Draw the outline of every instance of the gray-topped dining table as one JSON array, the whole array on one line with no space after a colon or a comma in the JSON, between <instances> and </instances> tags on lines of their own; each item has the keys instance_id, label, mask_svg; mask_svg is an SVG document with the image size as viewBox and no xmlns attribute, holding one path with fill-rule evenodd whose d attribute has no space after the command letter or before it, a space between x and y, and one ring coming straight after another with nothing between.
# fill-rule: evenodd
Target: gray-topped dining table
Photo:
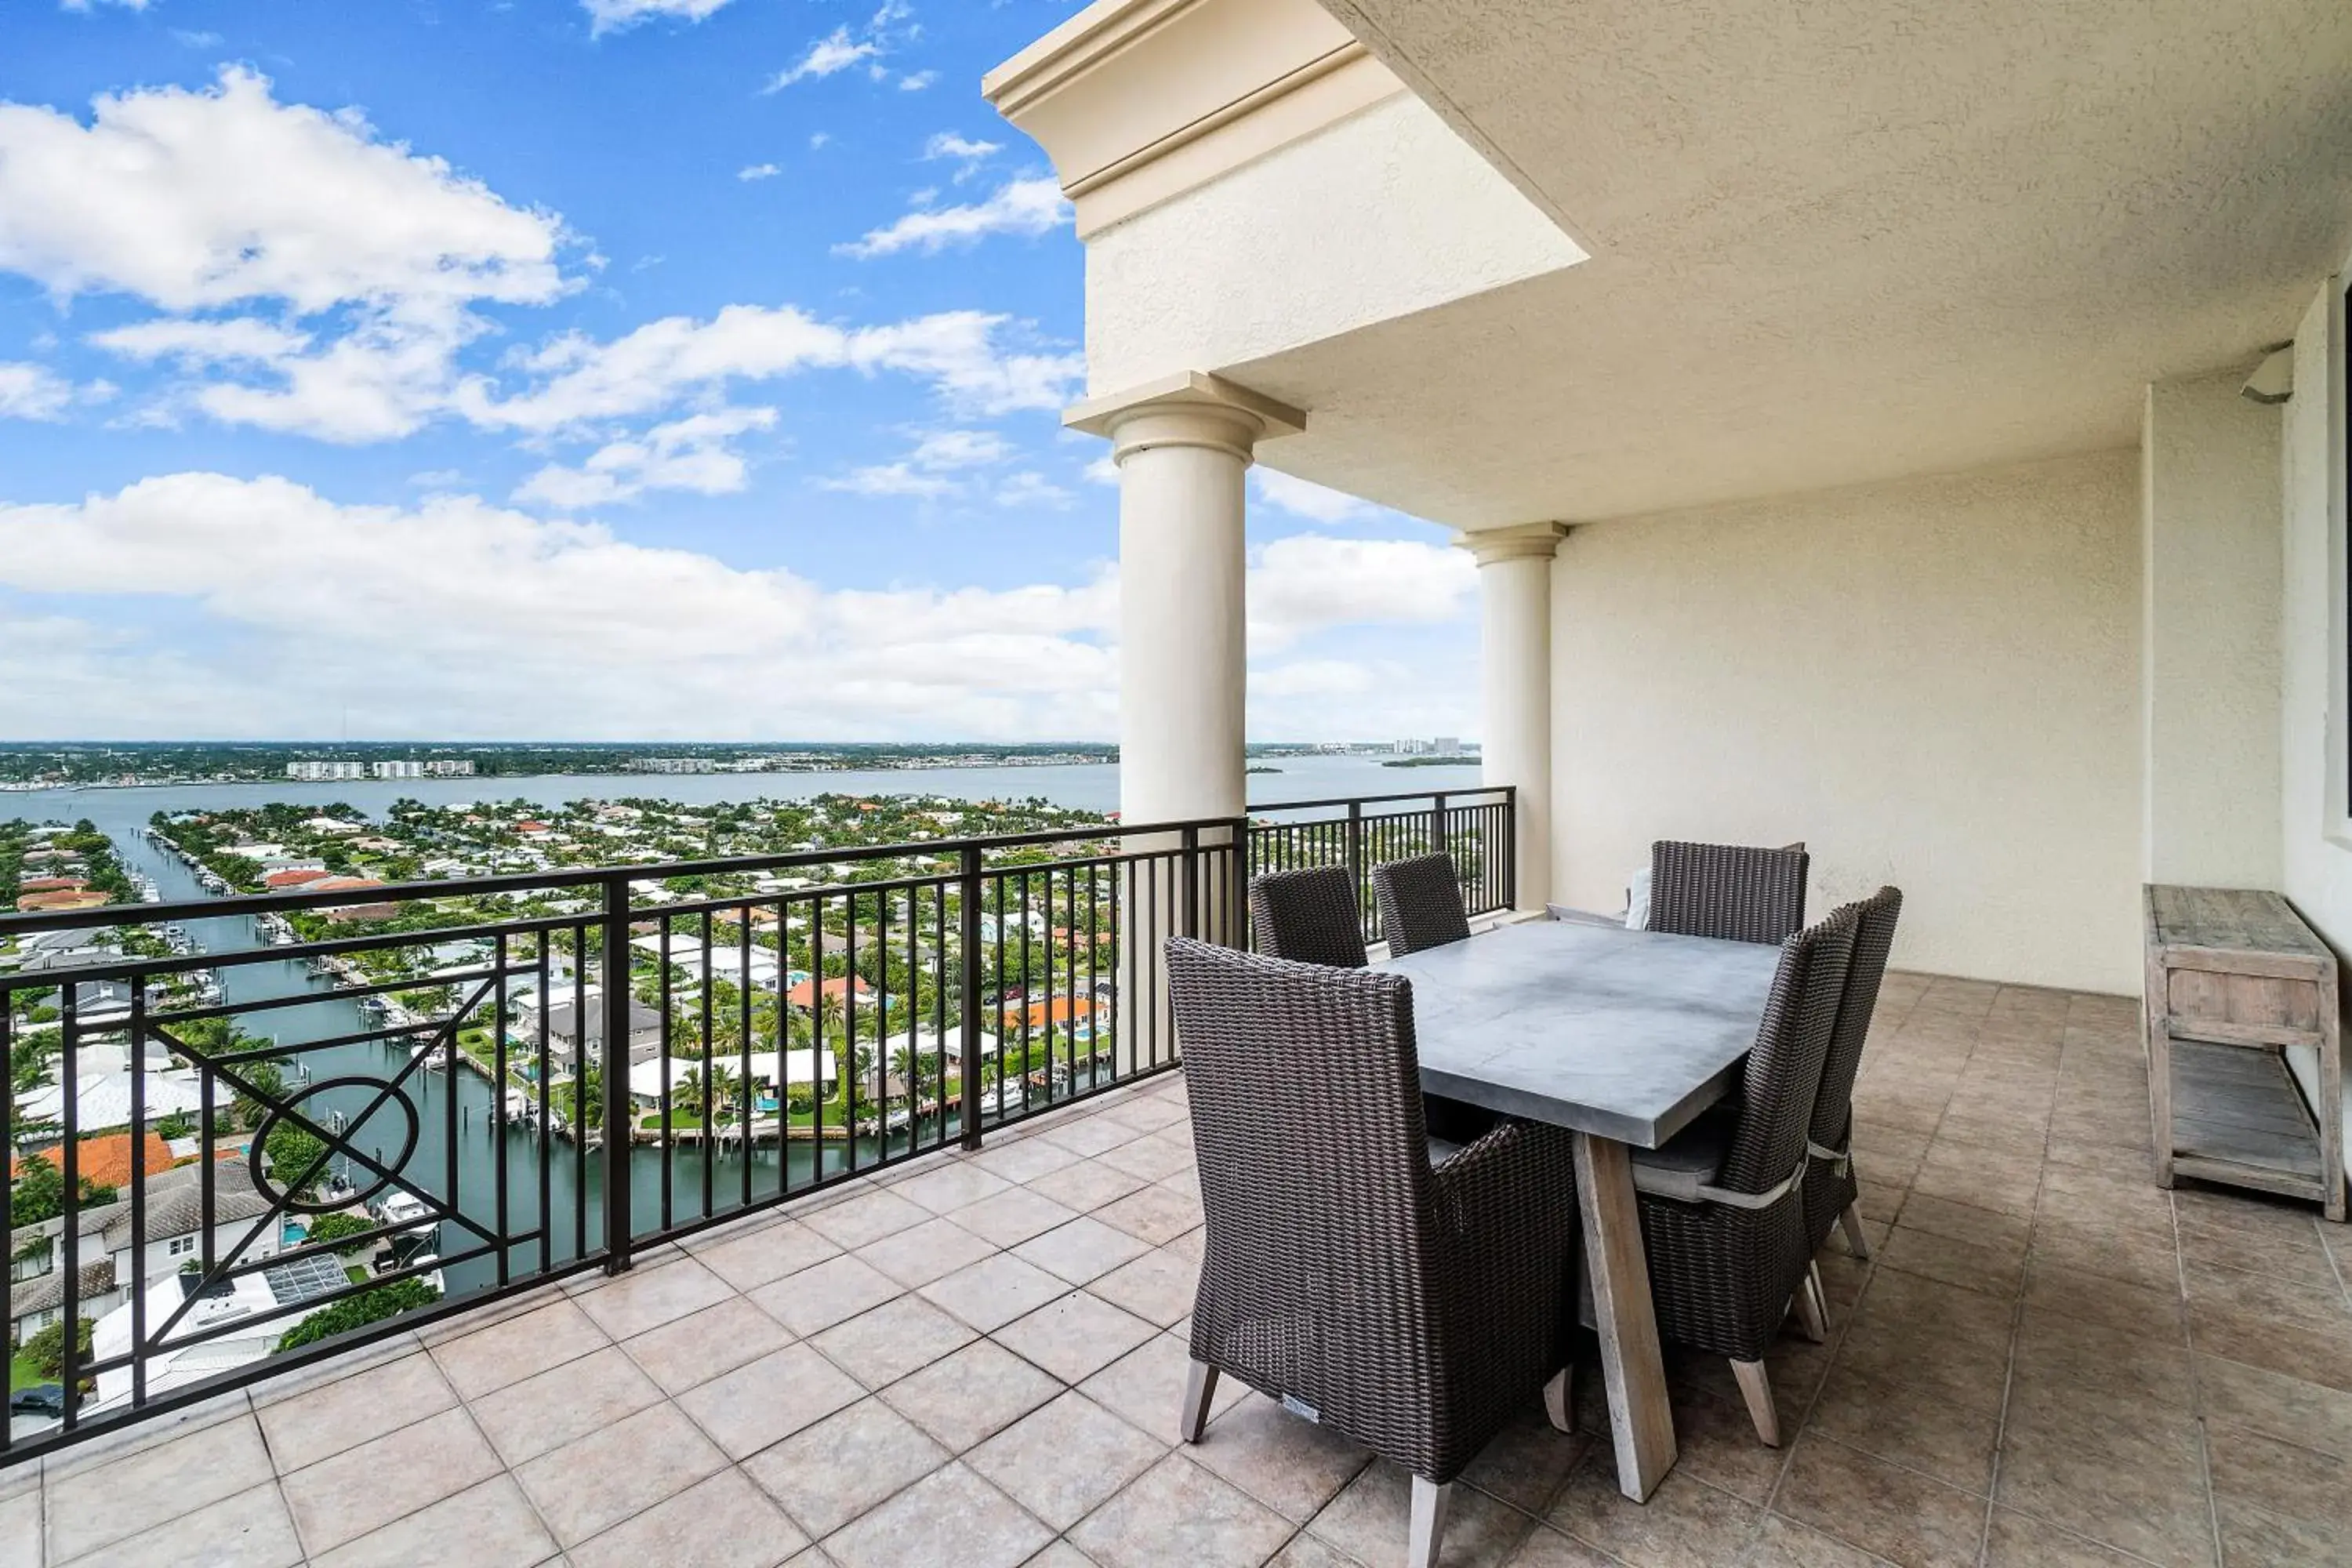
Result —
<instances>
[{"instance_id":1,"label":"gray-topped dining table","mask_svg":"<svg viewBox=\"0 0 2352 1568\"><path fill-rule=\"evenodd\" d=\"M1572 1131L1580 1205L1622 1491L1643 1502L1674 1465L1676 1450L1628 1148L1657 1148L1733 1088L1762 1019L1780 957L1776 947L1561 921L1528 921L1372 965L1411 978L1421 1074L1424 1091Z\"/></svg>"}]
</instances>

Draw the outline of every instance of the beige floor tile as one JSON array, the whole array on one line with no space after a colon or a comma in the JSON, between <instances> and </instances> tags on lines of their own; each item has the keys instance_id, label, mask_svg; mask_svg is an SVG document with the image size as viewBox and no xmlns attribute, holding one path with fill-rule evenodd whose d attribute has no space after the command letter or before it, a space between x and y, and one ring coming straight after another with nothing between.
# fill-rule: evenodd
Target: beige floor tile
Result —
<instances>
[{"instance_id":1,"label":"beige floor tile","mask_svg":"<svg viewBox=\"0 0 2352 1568\"><path fill-rule=\"evenodd\" d=\"M674 1405L658 1405L522 1466L514 1475L562 1545L569 1548L587 1542L617 1523L680 1493L724 1468L727 1458Z\"/></svg>"},{"instance_id":2,"label":"beige floor tile","mask_svg":"<svg viewBox=\"0 0 2352 1568\"><path fill-rule=\"evenodd\" d=\"M964 1463L1055 1530L1066 1529L1166 1454L1168 1447L1079 1394L1070 1391L1036 1410L965 1454Z\"/></svg>"},{"instance_id":3,"label":"beige floor tile","mask_svg":"<svg viewBox=\"0 0 2352 1568\"><path fill-rule=\"evenodd\" d=\"M1364 1563L1396 1562L1409 1536L1410 1478L1405 1470L1384 1461L1373 1461L1309 1523L1309 1533ZM1497 1568L1509 1560L1537 1528L1537 1521L1474 1489L1456 1487L1451 1497L1440 1555L1440 1568Z\"/></svg>"},{"instance_id":4,"label":"beige floor tile","mask_svg":"<svg viewBox=\"0 0 2352 1568\"><path fill-rule=\"evenodd\" d=\"M211 1424L89 1468L77 1468L47 1487L47 1518L49 1560L57 1563L148 1531L270 1480L272 1463L255 1419L248 1414L233 1421Z\"/></svg>"},{"instance_id":5,"label":"beige floor tile","mask_svg":"<svg viewBox=\"0 0 2352 1568\"><path fill-rule=\"evenodd\" d=\"M1983 1563L1986 1568L2125 1568L2140 1561L2012 1510L1996 1507L1988 1530Z\"/></svg>"},{"instance_id":6,"label":"beige floor tile","mask_svg":"<svg viewBox=\"0 0 2352 1568\"><path fill-rule=\"evenodd\" d=\"M2352 1463L2233 1427L2209 1428L2209 1461L2225 1559L2233 1562L2352 1562Z\"/></svg>"},{"instance_id":7,"label":"beige floor tile","mask_svg":"<svg viewBox=\"0 0 2352 1568\"><path fill-rule=\"evenodd\" d=\"M1908 1272L2003 1298L2013 1297L2022 1289L2025 1256L2024 1245L1996 1248L1909 1226L1907 1216L1896 1224L1878 1260L1881 1268ZM1915 1195L1914 1204L1924 1200Z\"/></svg>"},{"instance_id":8,"label":"beige floor tile","mask_svg":"<svg viewBox=\"0 0 2352 1568\"><path fill-rule=\"evenodd\" d=\"M1189 1195L1159 1183L1102 1206L1095 1217L1154 1247L1170 1242L1203 1224L1203 1215L1197 1195Z\"/></svg>"},{"instance_id":9,"label":"beige floor tile","mask_svg":"<svg viewBox=\"0 0 2352 1568\"><path fill-rule=\"evenodd\" d=\"M0 1489L0 1568L42 1568L44 1545L42 1518L43 1499L39 1484L38 1464L27 1464L16 1472L0 1473L6 1476L22 1475L28 1483L11 1489Z\"/></svg>"},{"instance_id":10,"label":"beige floor tile","mask_svg":"<svg viewBox=\"0 0 2352 1568\"><path fill-rule=\"evenodd\" d=\"M460 1398L472 1399L602 1348L611 1340L572 1300L563 1297L473 1333L436 1343L430 1352Z\"/></svg>"},{"instance_id":11,"label":"beige floor tile","mask_svg":"<svg viewBox=\"0 0 2352 1568\"><path fill-rule=\"evenodd\" d=\"M733 1288L694 1257L680 1253L656 1263L645 1263L615 1278L598 1281L581 1291L575 1299L582 1309L614 1341L630 1338L712 1305L734 1294Z\"/></svg>"},{"instance_id":12,"label":"beige floor tile","mask_svg":"<svg viewBox=\"0 0 2352 1568\"><path fill-rule=\"evenodd\" d=\"M1095 1279L1088 1285L1092 1293L1144 1320L1164 1327L1173 1324L1192 1312L1199 1288L1200 1268L1197 1259L1187 1256L1179 1243L1150 1252Z\"/></svg>"},{"instance_id":13,"label":"beige floor tile","mask_svg":"<svg viewBox=\"0 0 2352 1568\"><path fill-rule=\"evenodd\" d=\"M2032 1235L2032 1221L2016 1215L1923 1194L1908 1204L1898 1224L1901 1228L1927 1231L1945 1237L1979 1247L2006 1258L2023 1259Z\"/></svg>"},{"instance_id":14,"label":"beige floor tile","mask_svg":"<svg viewBox=\"0 0 2352 1568\"><path fill-rule=\"evenodd\" d=\"M2030 1265L2026 1290L2026 1311L2031 1315L2045 1312L2097 1323L2154 1342L2181 1335L2189 1320L2177 1280L2164 1285L2142 1286L2069 1267L2038 1255Z\"/></svg>"},{"instance_id":15,"label":"beige floor tile","mask_svg":"<svg viewBox=\"0 0 2352 1568\"><path fill-rule=\"evenodd\" d=\"M1013 1247L1013 1255L1074 1285L1082 1285L1149 1252L1151 1245L1092 1215L1081 1216Z\"/></svg>"},{"instance_id":16,"label":"beige floor tile","mask_svg":"<svg viewBox=\"0 0 2352 1568\"><path fill-rule=\"evenodd\" d=\"M1083 1158L1092 1158L1109 1149L1131 1142L1144 1135L1138 1130L1097 1115L1052 1123L1036 1134L1037 1138Z\"/></svg>"},{"instance_id":17,"label":"beige floor tile","mask_svg":"<svg viewBox=\"0 0 2352 1568\"><path fill-rule=\"evenodd\" d=\"M1145 1178L1107 1164L1098 1160L1087 1159L1027 1182L1027 1188L1076 1212L1090 1212L1151 1184Z\"/></svg>"},{"instance_id":18,"label":"beige floor tile","mask_svg":"<svg viewBox=\"0 0 2352 1568\"><path fill-rule=\"evenodd\" d=\"M1488 1443L1460 1478L1461 1481L1537 1517L1546 1512L1569 1478L1593 1445L1591 1436L1580 1432L1563 1434L1552 1428L1538 1408L1530 1407Z\"/></svg>"},{"instance_id":19,"label":"beige floor tile","mask_svg":"<svg viewBox=\"0 0 2352 1568\"><path fill-rule=\"evenodd\" d=\"M808 1214L803 1223L836 1245L853 1249L919 1225L932 1217L931 1212L887 1189L866 1192L836 1205Z\"/></svg>"},{"instance_id":20,"label":"beige floor tile","mask_svg":"<svg viewBox=\"0 0 2352 1568\"><path fill-rule=\"evenodd\" d=\"M1160 1181L1186 1168L1193 1160L1193 1151L1189 1131L1180 1139L1156 1135L1105 1151L1099 1157L1101 1163L1138 1177L1148 1183Z\"/></svg>"},{"instance_id":21,"label":"beige floor tile","mask_svg":"<svg viewBox=\"0 0 2352 1568\"><path fill-rule=\"evenodd\" d=\"M281 1478L281 1484L306 1551L316 1556L476 1485L499 1472L499 1461L466 1412L455 1409L412 1425Z\"/></svg>"},{"instance_id":22,"label":"beige floor tile","mask_svg":"<svg viewBox=\"0 0 2352 1568\"><path fill-rule=\"evenodd\" d=\"M791 1343L793 1335L771 1316L744 1298L732 1298L628 1340L621 1347L665 1392L675 1394Z\"/></svg>"},{"instance_id":23,"label":"beige floor tile","mask_svg":"<svg viewBox=\"0 0 2352 1568\"><path fill-rule=\"evenodd\" d=\"M421 1349L383 1363L358 1371L287 1399L260 1404L256 1412L278 1467L289 1469L324 1458L403 1426L454 1406L457 1399L432 1358Z\"/></svg>"},{"instance_id":24,"label":"beige floor tile","mask_svg":"<svg viewBox=\"0 0 2352 1568\"><path fill-rule=\"evenodd\" d=\"M995 1254L921 1287L920 1296L982 1332L989 1332L1070 1290L1068 1282L1009 1254Z\"/></svg>"},{"instance_id":25,"label":"beige floor tile","mask_svg":"<svg viewBox=\"0 0 2352 1568\"><path fill-rule=\"evenodd\" d=\"M295 1568L304 1558L291 1519L275 1484L264 1484L233 1495L157 1528L147 1530L72 1562L69 1568Z\"/></svg>"},{"instance_id":26,"label":"beige floor tile","mask_svg":"<svg viewBox=\"0 0 2352 1568\"><path fill-rule=\"evenodd\" d=\"M987 1257L996 1250L994 1244L946 1218L934 1218L860 1247L856 1255L904 1288L913 1289Z\"/></svg>"},{"instance_id":27,"label":"beige floor tile","mask_svg":"<svg viewBox=\"0 0 2352 1568\"><path fill-rule=\"evenodd\" d=\"M1075 1290L999 1329L992 1338L1069 1384L1078 1384L1157 1334L1157 1328L1082 1290Z\"/></svg>"},{"instance_id":28,"label":"beige floor tile","mask_svg":"<svg viewBox=\"0 0 2352 1568\"><path fill-rule=\"evenodd\" d=\"M1886 1560L1782 1516L1768 1512L1759 1525L1756 1539L1739 1563L1739 1568L1882 1568Z\"/></svg>"},{"instance_id":29,"label":"beige floor tile","mask_svg":"<svg viewBox=\"0 0 2352 1568\"><path fill-rule=\"evenodd\" d=\"M958 1159L894 1185L890 1191L936 1215L947 1215L1009 1189L1012 1181L968 1159Z\"/></svg>"},{"instance_id":30,"label":"beige floor tile","mask_svg":"<svg viewBox=\"0 0 2352 1568\"><path fill-rule=\"evenodd\" d=\"M609 1347L471 1402L469 1408L476 1422L508 1467L519 1465L655 1404L664 1396L661 1390L619 1347Z\"/></svg>"},{"instance_id":31,"label":"beige floor tile","mask_svg":"<svg viewBox=\"0 0 2352 1568\"><path fill-rule=\"evenodd\" d=\"M1036 1553L1052 1537L1046 1527L967 1468L958 1463L937 1471L824 1541L823 1546L841 1568L902 1568L919 1563L956 1563L970 1568L1013 1568Z\"/></svg>"},{"instance_id":32,"label":"beige floor tile","mask_svg":"<svg viewBox=\"0 0 2352 1568\"><path fill-rule=\"evenodd\" d=\"M317 1568L424 1568L426 1564L477 1563L508 1568L527 1568L554 1556L559 1549L513 1479L500 1474L317 1558Z\"/></svg>"},{"instance_id":33,"label":"beige floor tile","mask_svg":"<svg viewBox=\"0 0 2352 1568\"><path fill-rule=\"evenodd\" d=\"M568 1557L572 1568L774 1568L808 1544L807 1539L751 1480L730 1468L573 1547Z\"/></svg>"},{"instance_id":34,"label":"beige floor tile","mask_svg":"<svg viewBox=\"0 0 2352 1568\"><path fill-rule=\"evenodd\" d=\"M2095 1222L2053 1217L2037 1222L2033 1247L2035 1264L2048 1263L2132 1284L2160 1292L2179 1289L2179 1260L2175 1247L2140 1234L2102 1226Z\"/></svg>"},{"instance_id":35,"label":"beige floor tile","mask_svg":"<svg viewBox=\"0 0 2352 1568\"><path fill-rule=\"evenodd\" d=\"M1545 1523L1538 1523L1505 1562L1504 1568L1621 1568L1620 1562ZM1303 1534L1298 1541L1313 1542L1315 1538ZM1274 1563L1282 1565L1287 1559L1278 1556ZM1338 1559L1334 1553L1333 1562L1347 1562L1354 1568L1350 1560Z\"/></svg>"},{"instance_id":36,"label":"beige floor tile","mask_svg":"<svg viewBox=\"0 0 2352 1568\"><path fill-rule=\"evenodd\" d=\"M1758 1531L1762 1510L1757 1504L1725 1493L1676 1471L1670 1472L1645 1504L1635 1504L1619 1492L1614 1460L1603 1446L1594 1451L1571 1477L1547 1517L1550 1525L1637 1568L1705 1568L1735 1562Z\"/></svg>"},{"instance_id":37,"label":"beige floor tile","mask_svg":"<svg viewBox=\"0 0 2352 1568\"><path fill-rule=\"evenodd\" d=\"M1985 1500L1810 1434L1800 1438L1774 1504L1775 1511L1893 1561L1927 1568L1975 1563L1989 1505Z\"/></svg>"},{"instance_id":38,"label":"beige floor tile","mask_svg":"<svg viewBox=\"0 0 2352 1568\"><path fill-rule=\"evenodd\" d=\"M807 1342L869 1389L878 1389L970 1342L978 1336L974 1330L919 1298L904 1295L824 1331Z\"/></svg>"},{"instance_id":39,"label":"beige floor tile","mask_svg":"<svg viewBox=\"0 0 2352 1568\"><path fill-rule=\"evenodd\" d=\"M2193 1401L2190 1359L2185 1335L2176 1329L2158 1337L2136 1333L2030 1303L2021 1318L2014 1358L2013 1379L2029 1382L2053 1377L2119 1387L2185 1410Z\"/></svg>"},{"instance_id":40,"label":"beige floor tile","mask_svg":"<svg viewBox=\"0 0 2352 1568\"><path fill-rule=\"evenodd\" d=\"M835 1256L842 1250L834 1242L797 1221L790 1220L724 1241L695 1254L703 1264L739 1290L750 1291Z\"/></svg>"},{"instance_id":41,"label":"beige floor tile","mask_svg":"<svg viewBox=\"0 0 2352 1568\"><path fill-rule=\"evenodd\" d=\"M2197 1425L2189 1413L2115 1387L2053 1380L2014 1385L2004 1431L1998 1489L1999 1502L2077 1533L2159 1563L2202 1564L2212 1560L2212 1529Z\"/></svg>"},{"instance_id":42,"label":"beige floor tile","mask_svg":"<svg viewBox=\"0 0 2352 1568\"><path fill-rule=\"evenodd\" d=\"M740 1460L863 1398L866 1390L806 1343L778 1350L687 1392L677 1397L677 1405L732 1458Z\"/></svg>"},{"instance_id":43,"label":"beige floor tile","mask_svg":"<svg viewBox=\"0 0 2352 1568\"><path fill-rule=\"evenodd\" d=\"M1292 1535L1295 1525L1181 1456L1172 1453L1067 1532L1069 1541L1102 1568L1158 1568L1161 1564L1182 1563L1202 1568L1256 1568Z\"/></svg>"},{"instance_id":44,"label":"beige floor tile","mask_svg":"<svg viewBox=\"0 0 2352 1568\"><path fill-rule=\"evenodd\" d=\"M1077 1162L1080 1156L1057 1143L1033 1135L1007 1143L992 1142L971 1159L971 1163L1011 1183L1024 1183Z\"/></svg>"},{"instance_id":45,"label":"beige floor tile","mask_svg":"<svg viewBox=\"0 0 2352 1568\"><path fill-rule=\"evenodd\" d=\"M1180 1451L1267 1506L1300 1524L1313 1518L1371 1460L1369 1449L1286 1412L1276 1402L1254 1391L1211 1423L1199 1445L1185 1445Z\"/></svg>"},{"instance_id":46,"label":"beige floor tile","mask_svg":"<svg viewBox=\"0 0 2352 1568\"><path fill-rule=\"evenodd\" d=\"M2251 1272L2215 1265L2194 1258L2182 1260L2183 1278L2192 1310L2208 1306L2233 1310L2315 1333L2336 1335L2352 1334L2352 1307L2347 1307L2342 1289L2332 1284L2323 1288L2273 1272Z\"/></svg>"},{"instance_id":47,"label":"beige floor tile","mask_svg":"<svg viewBox=\"0 0 2352 1568\"><path fill-rule=\"evenodd\" d=\"M870 1397L836 1413L746 1461L743 1468L809 1534L825 1536L950 1461L950 1453L883 1401Z\"/></svg>"},{"instance_id":48,"label":"beige floor tile","mask_svg":"<svg viewBox=\"0 0 2352 1568\"><path fill-rule=\"evenodd\" d=\"M969 1449L1059 1394L1062 1384L993 1342L982 1340L939 1361L883 1391L882 1398L955 1454Z\"/></svg>"},{"instance_id":49,"label":"beige floor tile","mask_svg":"<svg viewBox=\"0 0 2352 1568\"><path fill-rule=\"evenodd\" d=\"M2224 1308L2200 1306L2189 1315L2192 1347L2199 1354L2217 1355L2352 1394L2352 1336L2315 1333L2268 1319Z\"/></svg>"},{"instance_id":50,"label":"beige floor tile","mask_svg":"<svg viewBox=\"0 0 2352 1568\"><path fill-rule=\"evenodd\" d=\"M1180 1410L1189 1374L1189 1354L1184 1339L1174 1334L1162 1334L1145 1342L1084 1382L1080 1390L1157 1438L1176 1442ZM1212 1404L1213 1415L1230 1408L1251 1392L1238 1378L1222 1377Z\"/></svg>"},{"instance_id":51,"label":"beige floor tile","mask_svg":"<svg viewBox=\"0 0 2352 1568\"><path fill-rule=\"evenodd\" d=\"M856 1256L839 1256L755 1289L748 1298L797 1335L807 1337L900 1295L901 1287Z\"/></svg>"},{"instance_id":52,"label":"beige floor tile","mask_svg":"<svg viewBox=\"0 0 2352 1568\"><path fill-rule=\"evenodd\" d=\"M1075 1217L1077 1212L1025 1186L1016 1187L954 1213L950 1222L994 1246L1003 1247L1017 1245Z\"/></svg>"},{"instance_id":53,"label":"beige floor tile","mask_svg":"<svg viewBox=\"0 0 2352 1568\"><path fill-rule=\"evenodd\" d=\"M2196 1361L2200 1411L2210 1422L2232 1426L2342 1458L2352 1459L2352 1395L2310 1382L2214 1356L2199 1356Z\"/></svg>"}]
</instances>

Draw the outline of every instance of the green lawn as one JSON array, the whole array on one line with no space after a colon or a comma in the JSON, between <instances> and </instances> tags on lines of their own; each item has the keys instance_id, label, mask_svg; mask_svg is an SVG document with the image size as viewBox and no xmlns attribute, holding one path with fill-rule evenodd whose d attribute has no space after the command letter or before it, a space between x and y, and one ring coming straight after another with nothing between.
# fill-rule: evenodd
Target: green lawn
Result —
<instances>
[{"instance_id":1,"label":"green lawn","mask_svg":"<svg viewBox=\"0 0 2352 1568\"><path fill-rule=\"evenodd\" d=\"M51 1381L43 1375L27 1361L12 1353L9 1365L9 1387L12 1394L18 1389Z\"/></svg>"}]
</instances>

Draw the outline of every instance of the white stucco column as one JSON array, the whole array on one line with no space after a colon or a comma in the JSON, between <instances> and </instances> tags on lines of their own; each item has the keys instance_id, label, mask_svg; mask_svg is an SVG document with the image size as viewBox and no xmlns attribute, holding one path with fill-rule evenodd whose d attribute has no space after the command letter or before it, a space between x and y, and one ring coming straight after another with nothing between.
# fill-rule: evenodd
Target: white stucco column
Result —
<instances>
[{"instance_id":1,"label":"white stucco column","mask_svg":"<svg viewBox=\"0 0 2352 1568\"><path fill-rule=\"evenodd\" d=\"M1130 826L1243 816L1245 805L1246 605L1245 478L1257 441L1304 428L1300 414L1209 374L1182 374L1074 408L1066 424L1111 439L1120 481L1121 819ZM1233 921L1246 868L1236 832L1213 828L1196 835L1198 854L1187 858L1181 834L1126 832L1115 877L1120 931L1114 1047L1122 1074L1148 1071L1174 1060L1177 1048L1160 955L1165 937L1186 932L1213 942L1238 942Z\"/></svg>"},{"instance_id":2,"label":"white stucco column","mask_svg":"<svg viewBox=\"0 0 2352 1568\"><path fill-rule=\"evenodd\" d=\"M1303 415L1215 377L1192 372L1074 408L1066 420L1070 426L1110 438L1120 480L1121 658L1121 810L1124 822L1142 824L1239 815L1244 806L1245 657L1245 477L1257 440L1303 430Z\"/></svg>"},{"instance_id":3,"label":"white stucco column","mask_svg":"<svg viewBox=\"0 0 2352 1568\"><path fill-rule=\"evenodd\" d=\"M1483 779L1487 785L1517 785L1516 907L1541 911L1550 894L1551 739L1550 629L1552 563L1566 525L1541 523L1463 534L1456 542L1478 561L1482 606Z\"/></svg>"}]
</instances>

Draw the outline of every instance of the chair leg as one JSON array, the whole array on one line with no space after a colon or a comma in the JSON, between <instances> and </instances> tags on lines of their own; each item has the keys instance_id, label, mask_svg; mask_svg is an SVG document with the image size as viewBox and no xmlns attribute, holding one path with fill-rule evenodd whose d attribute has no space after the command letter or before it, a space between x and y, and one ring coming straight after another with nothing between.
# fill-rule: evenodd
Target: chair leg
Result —
<instances>
[{"instance_id":1,"label":"chair leg","mask_svg":"<svg viewBox=\"0 0 2352 1568\"><path fill-rule=\"evenodd\" d=\"M1437 1568L1452 1490L1452 1483L1439 1484L1415 1475L1411 1483L1410 1537L1406 1568Z\"/></svg>"},{"instance_id":2,"label":"chair leg","mask_svg":"<svg viewBox=\"0 0 2352 1568\"><path fill-rule=\"evenodd\" d=\"M1845 1238L1848 1252L1856 1258L1867 1261L1872 1254L1864 1230L1862 1218L1857 1202L1849 1204L1842 1213L1839 1224Z\"/></svg>"},{"instance_id":3,"label":"chair leg","mask_svg":"<svg viewBox=\"0 0 2352 1568\"><path fill-rule=\"evenodd\" d=\"M1189 1364L1187 1385L1179 1426L1180 1436L1186 1444L1199 1444L1202 1440L1218 1384L1219 1373L1216 1367L1194 1359Z\"/></svg>"},{"instance_id":4,"label":"chair leg","mask_svg":"<svg viewBox=\"0 0 2352 1568\"><path fill-rule=\"evenodd\" d=\"M1817 1268L1810 1267L1807 1277L1801 1284L1791 1302L1801 1331L1811 1343L1824 1343L1828 1338L1825 1297L1821 1288Z\"/></svg>"},{"instance_id":5,"label":"chair leg","mask_svg":"<svg viewBox=\"0 0 2352 1568\"><path fill-rule=\"evenodd\" d=\"M1545 1385L1544 1396L1548 1418L1554 1429L1565 1435L1574 1431L1572 1414L1572 1366L1564 1364Z\"/></svg>"},{"instance_id":6,"label":"chair leg","mask_svg":"<svg viewBox=\"0 0 2352 1568\"><path fill-rule=\"evenodd\" d=\"M1748 1362L1734 1360L1731 1364L1760 1440L1768 1447L1779 1447L1781 1441L1777 1410L1770 1389L1766 1365L1762 1361Z\"/></svg>"}]
</instances>

